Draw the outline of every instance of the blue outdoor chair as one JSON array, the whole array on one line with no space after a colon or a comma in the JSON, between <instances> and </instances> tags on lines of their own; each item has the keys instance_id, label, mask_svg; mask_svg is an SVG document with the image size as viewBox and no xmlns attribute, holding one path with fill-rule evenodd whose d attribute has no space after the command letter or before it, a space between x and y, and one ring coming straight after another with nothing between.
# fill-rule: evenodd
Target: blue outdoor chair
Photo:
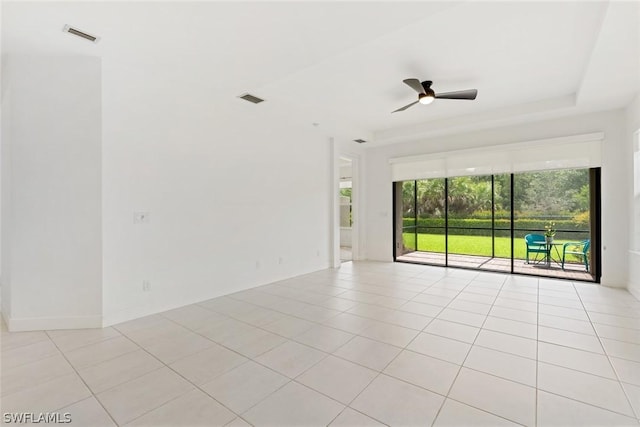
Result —
<instances>
[{"instance_id":1,"label":"blue outdoor chair","mask_svg":"<svg viewBox=\"0 0 640 427\"><path fill-rule=\"evenodd\" d=\"M538 261L537 256L538 253L542 253L546 258L548 251L548 249L544 235L536 234L528 234L525 236L526 250L526 263L529 264L530 260L529 254L531 253L535 254L534 261Z\"/></svg>"},{"instance_id":2,"label":"blue outdoor chair","mask_svg":"<svg viewBox=\"0 0 640 427\"><path fill-rule=\"evenodd\" d=\"M590 238L580 242L568 242L563 245L562 262L562 267L564 270L565 258L566 254L574 255L581 259L580 261L584 263L586 271L589 271L589 258L588 253L590 246Z\"/></svg>"}]
</instances>

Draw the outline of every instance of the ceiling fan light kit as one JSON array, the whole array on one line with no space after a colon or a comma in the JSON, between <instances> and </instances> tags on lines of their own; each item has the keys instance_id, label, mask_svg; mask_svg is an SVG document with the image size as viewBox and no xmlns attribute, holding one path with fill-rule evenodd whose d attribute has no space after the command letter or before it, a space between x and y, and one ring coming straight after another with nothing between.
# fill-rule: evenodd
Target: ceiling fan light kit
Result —
<instances>
[{"instance_id":1,"label":"ceiling fan light kit","mask_svg":"<svg viewBox=\"0 0 640 427\"><path fill-rule=\"evenodd\" d=\"M403 111L412 106L418 103L426 105L432 103L436 98L441 99L475 100L477 96L477 90L473 89L436 94L431 88L432 82L427 80L422 82L414 78L413 78L403 80L404 83L413 89L418 93L418 100L411 103L392 112L393 113Z\"/></svg>"}]
</instances>

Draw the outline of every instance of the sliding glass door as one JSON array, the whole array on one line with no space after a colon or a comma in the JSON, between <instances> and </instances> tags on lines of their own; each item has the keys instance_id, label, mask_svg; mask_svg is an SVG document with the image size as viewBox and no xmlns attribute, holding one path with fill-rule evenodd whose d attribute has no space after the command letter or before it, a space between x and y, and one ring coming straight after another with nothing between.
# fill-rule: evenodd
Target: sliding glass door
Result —
<instances>
[{"instance_id":1,"label":"sliding glass door","mask_svg":"<svg viewBox=\"0 0 640 427\"><path fill-rule=\"evenodd\" d=\"M599 169L567 169L550 171L474 176L463 176L398 182L394 187L395 192L402 191L395 198L396 233L402 232L402 244L396 243L395 258L400 261L565 278L576 280L599 280L599 259L596 246L584 243L593 241L599 233L599 193L593 189L599 189ZM528 235L534 235L543 242L543 249L536 252L532 260L527 261L527 252L531 249L524 237ZM554 234L545 244L545 234Z\"/></svg>"}]
</instances>

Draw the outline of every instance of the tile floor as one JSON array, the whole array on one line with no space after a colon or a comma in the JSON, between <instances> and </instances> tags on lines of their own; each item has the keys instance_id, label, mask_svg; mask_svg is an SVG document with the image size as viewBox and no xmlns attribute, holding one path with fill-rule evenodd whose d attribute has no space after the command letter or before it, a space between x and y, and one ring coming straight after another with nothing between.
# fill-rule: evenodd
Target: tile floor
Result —
<instances>
[{"instance_id":1,"label":"tile floor","mask_svg":"<svg viewBox=\"0 0 640 427\"><path fill-rule=\"evenodd\" d=\"M74 426L207 426L212 425L337 426L394 425L401 426L550 425L637 426L640 413L640 303L627 292L591 284L396 263L346 263L338 270L325 270L98 330L71 330L10 333L2 326L1 412L69 412Z\"/></svg>"}]
</instances>

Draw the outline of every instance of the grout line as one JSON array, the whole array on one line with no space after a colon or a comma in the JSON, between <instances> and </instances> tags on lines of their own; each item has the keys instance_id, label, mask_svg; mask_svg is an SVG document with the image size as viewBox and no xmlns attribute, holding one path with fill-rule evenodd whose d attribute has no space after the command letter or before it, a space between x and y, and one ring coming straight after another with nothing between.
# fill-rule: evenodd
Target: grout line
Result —
<instances>
[{"instance_id":1,"label":"grout line","mask_svg":"<svg viewBox=\"0 0 640 427\"><path fill-rule=\"evenodd\" d=\"M103 409L108 416L117 426L118 424L111 414L93 392L93 391L89 386L84 379L79 373L73 364L69 361L66 355L58 346L51 338L48 332L44 331L49 339L58 350L62 356L73 370L78 379L80 379L90 394L90 396L77 401L71 404L72 405L79 402L87 399L93 397ZM66 405L56 410L61 410L70 405Z\"/></svg>"},{"instance_id":2,"label":"grout line","mask_svg":"<svg viewBox=\"0 0 640 427\"><path fill-rule=\"evenodd\" d=\"M584 308L592 328L599 343L603 351L604 355L607 359L611 368L615 375L619 386L622 390L623 394L625 397L627 403L630 408L632 413L635 414L636 419L640 418L640 412L638 412L632 403L631 399L622 383L622 381L616 368L611 359L612 356L610 356L606 349L591 320L591 318L585 307L580 295L574 284L574 288Z\"/></svg>"}]
</instances>

